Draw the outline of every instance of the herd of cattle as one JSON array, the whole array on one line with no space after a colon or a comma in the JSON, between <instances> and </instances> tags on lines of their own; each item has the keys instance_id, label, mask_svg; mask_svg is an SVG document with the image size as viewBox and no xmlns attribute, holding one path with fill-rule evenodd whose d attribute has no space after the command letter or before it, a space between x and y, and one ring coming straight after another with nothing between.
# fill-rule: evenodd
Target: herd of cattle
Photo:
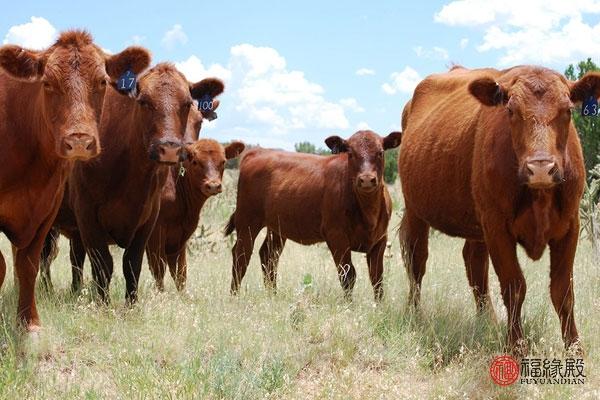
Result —
<instances>
[{"instance_id":1,"label":"herd of cattle","mask_svg":"<svg viewBox=\"0 0 600 400\"><path fill-rule=\"evenodd\" d=\"M356 275L350 251L365 253L376 301L382 298L383 259L392 204L383 179L384 151L402 145L398 164L405 204L399 235L410 283L410 304L417 306L426 265L430 227L466 240L462 254L478 310L495 318L488 289L488 261L491 256L508 316L508 345L517 351L526 352L520 314L527 287L515 251L518 243L534 261L550 246L550 290L566 346L581 350L574 318L573 265L579 230L578 207L585 179L581 146L570 114L574 106L591 97L600 97L600 74L590 73L574 83L543 67L521 66L505 70L452 68L449 72L430 76L419 84L402 114L402 131L382 137L371 131L359 131L347 139L332 135L325 142L334 155L322 156L255 148L245 151L241 141L224 146L211 139L197 139L203 120L215 118L224 84L214 77L191 83L169 62L150 67L150 52L135 46L113 55L105 54L85 31L66 31L48 50L33 51L9 44L0 48L0 229L12 243L15 274L19 285L18 318L29 332L40 328L34 293L39 266L43 283L50 285L50 264L55 256L60 233L69 238L74 290L80 290L85 256L89 257L98 297L106 302L114 263L108 246L115 244L125 249L122 262L128 302L135 302L144 251L157 287L162 290L167 264L179 290L186 286L186 243L198 224L200 211L207 198L220 192L225 161L241 155L236 208L226 227L226 234L238 233L233 249L231 293L238 293L258 234L265 226L268 232L259 252L266 287L276 288L277 262L287 239L303 244L325 242L332 254L345 295L350 298ZM0 286L5 278L6 264L0 252Z\"/></svg>"}]
</instances>

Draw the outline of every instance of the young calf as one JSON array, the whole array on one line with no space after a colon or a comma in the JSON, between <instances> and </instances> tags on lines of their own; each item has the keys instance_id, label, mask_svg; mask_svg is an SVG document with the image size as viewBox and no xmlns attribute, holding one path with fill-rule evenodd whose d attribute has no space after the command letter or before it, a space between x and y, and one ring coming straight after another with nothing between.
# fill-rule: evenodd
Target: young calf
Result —
<instances>
[{"instance_id":1,"label":"young calf","mask_svg":"<svg viewBox=\"0 0 600 400\"><path fill-rule=\"evenodd\" d=\"M183 177L177 175L178 170L172 167L171 176L175 184L175 196L170 195L168 186L163 191L160 212L155 226L146 246L146 253L151 272L155 279L157 288L162 291L164 287L164 277L167 263L178 290L184 290L187 274L187 265L186 254L187 242L197 227L201 209L208 198L221 192L221 184L226 160L237 157L244 149L244 143L234 141L225 148L215 140L209 139L202 139L187 147L188 160L184 162L185 172Z\"/></svg>"},{"instance_id":2,"label":"young calf","mask_svg":"<svg viewBox=\"0 0 600 400\"><path fill-rule=\"evenodd\" d=\"M241 162L236 209L226 228L227 235L237 230L237 240L232 252L233 259L231 291L237 293L251 256L255 239L262 227L268 227L267 236L259 251L266 287L276 288L276 270L279 256L287 239L306 245L326 241L338 270L339 279L347 297L351 296L356 274L351 258L351 251L366 253L370 277L376 300L380 300L383 294L382 282L383 256L387 239L387 228L391 213L391 199L383 181L384 151L399 146L401 138L401 132L393 132L384 138L371 131L359 131L346 140L336 136L329 137L325 142L335 155L321 156L263 149L258 148L247 151Z\"/></svg>"}]
</instances>

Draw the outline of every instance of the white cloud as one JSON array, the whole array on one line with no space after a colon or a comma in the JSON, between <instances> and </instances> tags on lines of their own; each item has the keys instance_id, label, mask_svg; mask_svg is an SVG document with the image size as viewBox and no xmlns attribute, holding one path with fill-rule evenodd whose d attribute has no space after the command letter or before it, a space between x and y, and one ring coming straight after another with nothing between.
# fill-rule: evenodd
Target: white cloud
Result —
<instances>
[{"instance_id":1,"label":"white cloud","mask_svg":"<svg viewBox=\"0 0 600 400\"><path fill-rule=\"evenodd\" d=\"M162 45L168 49L172 49L179 45L183 45L188 42L188 38L186 34L183 29L182 25L176 23L172 28L165 33L161 41Z\"/></svg>"},{"instance_id":2,"label":"white cloud","mask_svg":"<svg viewBox=\"0 0 600 400\"><path fill-rule=\"evenodd\" d=\"M217 77L228 83L231 77L231 72L226 68L219 64L213 64L206 68L200 59L197 56L193 55L186 60L181 62L176 62L175 64L178 70L182 72L190 82L196 82L208 77Z\"/></svg>"},{"instance_id":3,"label":"white cloud","mask_svg":"<svg viewBox=\"0 0 600 400\"><path fill-rule=\"evenodd\" d=\"M356 129L357 131L362 130L372 130L372 129L367 122L363 121L361 121L356 125Z\"/></svg>"},{"instance_id":4,"label":"white cloud","mask_svg":"<svg viewBox=\"0 0 600 400\"><path fill-rule=\"evenodd\" d=\"M407 65L401 72L393 72L390 77L392 82L382 84L382 88L387 94L391 95L395 94L399 92L401 93L412 94L416 86L422 79L416 70Z\"/></svg>"},{"instance_id":5,"label":"white cloud","mask_svg":"<svg viewBox=\"0 0 600 400\"><path fill-rule=\"evenodd\" d=\"M447 60L449 57L448 51L443 48L435 46L431 49L426 49L421 46L417 46L413 48L417 57L430 59Z\"/></svg>"},{"instance_id":6,"label":"white cloud","mask_svg":"<svg viewBox=\"0 0 600 400\"><path fill-rule=\"evenodd\" d=\"M133 37L132 35L131 41L132 43L138 45L136 44L140 44L143 42L147 39L146 36L140 35L134 35Z\"/></svg>"},{"instance_id":7,"label":"white cloud","mask_svg":"<svg viewBox=\"0 0 600 400\"><path fill-rule=\"evenodd\" d=\"M375 71L373 69L365 68L358 68L360 69L356 70L355 74L359 76L375 75Z\"/></svg>"},{"instance_id":8,"label":"white cloud","mask_svg":"<svg viewBox=\"0 0 600 400\"><path fill-rule=\"evenodd\" d=\"M55 27L47 20L45 18L32 16L30 22L23 24L10 27L4 38L3 43L6 44L16 44L30 49L39 50L44 49L53 44L57 37L58 33Z\"/></svg>"},{"instance_id":9,"label":"white cloud","mask_svg":"<svg viewBox=\"0 0 600 400\"><path fill-rule=\"evenodd\" d=\"M363 107L359 105L358 101L354 98L352 97L348 97L350 98L344 98L339 101L340 104L347 109L354 112L360 113L366 111Z\"/></svg>"},{"instance_id":10,"label":"white cloud","mask_svg":"<svg viewBox=\"0 0 600 400\"><path fill-rule=\"evenodd\" d=\"M500 51L499 63L505 65L529 62L547 64L559 64L586 57L600 52L600 23L590 25L584 21L584 16L593 15L596 22L600 13L600 0L583 0L575 2L560 0L532 0L524 2L519 0L456 0L444 5L434 17L435 21L451 26L479 27L484 30L483 41L476 47L479 52Z\"/></svg>"},{"instance_id":11,"label":"white cloud","mask_svg":"<svg viewBox=\"0 0 600 400\"><path fill-rule=\"evenodd\" d=\"M462 38L460 41L460 47L461 49L465 49L467 46L469 42L469 39L467 38Z\"/></svg>"}]
</instances>

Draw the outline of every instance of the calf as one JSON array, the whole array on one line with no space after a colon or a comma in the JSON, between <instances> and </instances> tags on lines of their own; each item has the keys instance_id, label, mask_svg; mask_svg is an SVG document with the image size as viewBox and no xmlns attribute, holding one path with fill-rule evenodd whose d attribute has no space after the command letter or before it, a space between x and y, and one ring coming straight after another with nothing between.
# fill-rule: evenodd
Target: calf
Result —
<instances>
[{"instance_id":1,"label":"calf","mask_svg":"<svg viewBox=\"0 0 600 400\"><path fill-rule=\"evenodd\" d=\"M589 96L600 96L600 74L590 73L576 82L567 81L561 74L541 67L521 66L501 71L492 69L472 70L456 67L448 73L430 76L417 86L412 99L403 114L403 142L399 160L399 169L406 209L401 225L401 240L410 281L411 302L417 305L428 253L427 246L429 227L466 239L463 252L468 277L479 310L488 310L492 313L488 289L488 255L500 281L501 292L508 315L508 344L519 353L527 352L521 324L521 310L526 290L526 283L518 261L516 248L519 243L531 259L540 259L546 247L550 246L550 289L552 302L559 316L565 346L578 346L579 338L574 319L573 264L579 231L579 204L585 181L585 173L580 142L571 117L571 109Z\"/></svg>"},{"instance_id":2,"label":"calf","mask_svg":"<svg viewBox=\"0 0 600 400\"><path fill-rule=\"evenodd\" d=\"M102 155L93 163L76 165L69 178L68 187L67 214L72 211L74 218L69 218L62 215L57 222L64 221L66 225L56 224L61 231L69 234L71 241L74 282L80 285L82 267L86 251L92 265L92 274L102 301L108 301L108 290L113 270L113 260L109 250L109 244L116 244L125 249L123 257L123 271L126 282L126 300L131 303L135 301L144 248L158 216L161 192L168 177L169 167L185 160L184 138L190 108L196 106L192 99L200 99L207 95L214 98L224 90L223 83L219 79L209 78L190 85L182 74L171 64L163 63L155 66L139 78L135 98L123 97L112 91L107 95L106 111L101 124L101 142L104 148ZM76 226L68 226L68 220L76 220Z\"/></svg>"},{"instance_id":3,"label":"calf","mask_svg":"<svg viewBox=\"0 0 600 400\"><path fill-rule=\"evenodd\" d=\"M65 182L75 160L87 160L97 155L101 148L98 139L98 130L105 94L108 86L116 85L118 78L129 69L136 74L142 72L150 63L150 54L140 47L131 47L110 57L94 44L91 35L83 31L63 32L51 47L42 51L33 51L12 45L0 46L0 159L2 163L0 170L0 230L6 234L13 246L15 270L19 286L18 317L29 331L36 331L40 323L35 303L34 288L43 243L61 203ZM5 277L5 261L0 253L0 286Z\"/></svg>"},{"instance_id":4,"label":"calf","mask_svg":"<svg viewBox=\"0 0 600 400\"><path fill-rule=\"evenodd\" d=\"M234 141L225 148L216 141L209 139L202 139L187 147L188 159L182 164L186 171L183 176L177 176L178 170L173 168L170 172L176 184L174 197L164 192L157 222L146 246L146 253L150 268L158 289L164 290L164 277L167 263L172 277L178 290L184 290L187 274L187 263L186 256L187 242L197 227L201 209L208 198L221 192L222 178L226 160L237 157L244 149L244 143Z\"/></svg>"},{"instance_id":5,"label":"calf","mask_svg":"<svg viewBox=\"0 0 600 400\"><path fill-rule=\"evenodd\" d=\"M237 230L237 240L232 251L233 261L231 291L237 293L251 256L255 239L262 227L267 227L267 236L259 251L266 286L276 289L276 272L279 256L287 239L306 245L326 241L336 265L340 282L347 297L351 296L356 274L351 258L351 251L366 253L370 277L376 300L380 300L383 294L382 281L384 251L386 246L388 224L391 214L391 199L383 181L384 151L399 146L402 133L394 132L383 138L371 131L359 131L346 140L336 136L328 137L325 142L335 155L328 156L294 153L256 148L247 151L241 161L236 210L230 219L226 229L226 235Z\"/></svg>"}]
</instances>

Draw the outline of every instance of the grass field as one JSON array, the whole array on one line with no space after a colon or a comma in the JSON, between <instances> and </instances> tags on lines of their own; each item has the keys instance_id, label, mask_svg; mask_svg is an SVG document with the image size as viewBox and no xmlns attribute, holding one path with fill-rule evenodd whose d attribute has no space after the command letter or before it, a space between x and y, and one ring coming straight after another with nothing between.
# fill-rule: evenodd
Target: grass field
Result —
<instances>
[{"instance_id":1,"label":"grass field","mask_svg":"<svg viewBox=\"0 0 600 400\"><path fill-rule=\"evenodd\" d=\"M257 251L258 243L239 297L229 296L232 240L222 238L221 229L234 207L234 177L228 170L225 193L208 201L191 252L187 293L178 294L170 277L166 279L166 293L156 293L146 263L141 276L139 303L131 309L124 305L124 282L120 268L116 268L111 287L112 304L107 308L96 305L91 295L89 263L85 266L86 289L78 296L69 294L70 271L66 241L61 241L61 254L53 266L54 294L37 293L38 306L44 329L36 339L21 335L15 326L16 294L10 266L0 296L0 399L142 398L332 399L523 398L600 398L600 264L587 240L579 244L575 267L576 319L586 352L585 366L586 384L579 386L514 384L506 389L493 384L487 372L492 355L502 353L506 324L496 276L490 271L494 306L501 322L497 325L478 319L461 258L462 242L438 233L432 233L428 271L424 279L421 312L405 310L408 286L395 232L402 208L397 191L392 194L397 201L390 229L391 247L385 259L385 300L375 307L363 255L353 255L358 275L352 304L344 301L331 257L324 245L305 247L288 242L280 261L277 295L268 294L263 287ZM528 286L523 315L531 356L565 358L558 320L550 302L548 254L539 262L533 263L519 252ZM0 247L11 265L9 244L3 236ZM121 250L115 248L116 265L120 265Z\"/></svg>"}]
</instances>

